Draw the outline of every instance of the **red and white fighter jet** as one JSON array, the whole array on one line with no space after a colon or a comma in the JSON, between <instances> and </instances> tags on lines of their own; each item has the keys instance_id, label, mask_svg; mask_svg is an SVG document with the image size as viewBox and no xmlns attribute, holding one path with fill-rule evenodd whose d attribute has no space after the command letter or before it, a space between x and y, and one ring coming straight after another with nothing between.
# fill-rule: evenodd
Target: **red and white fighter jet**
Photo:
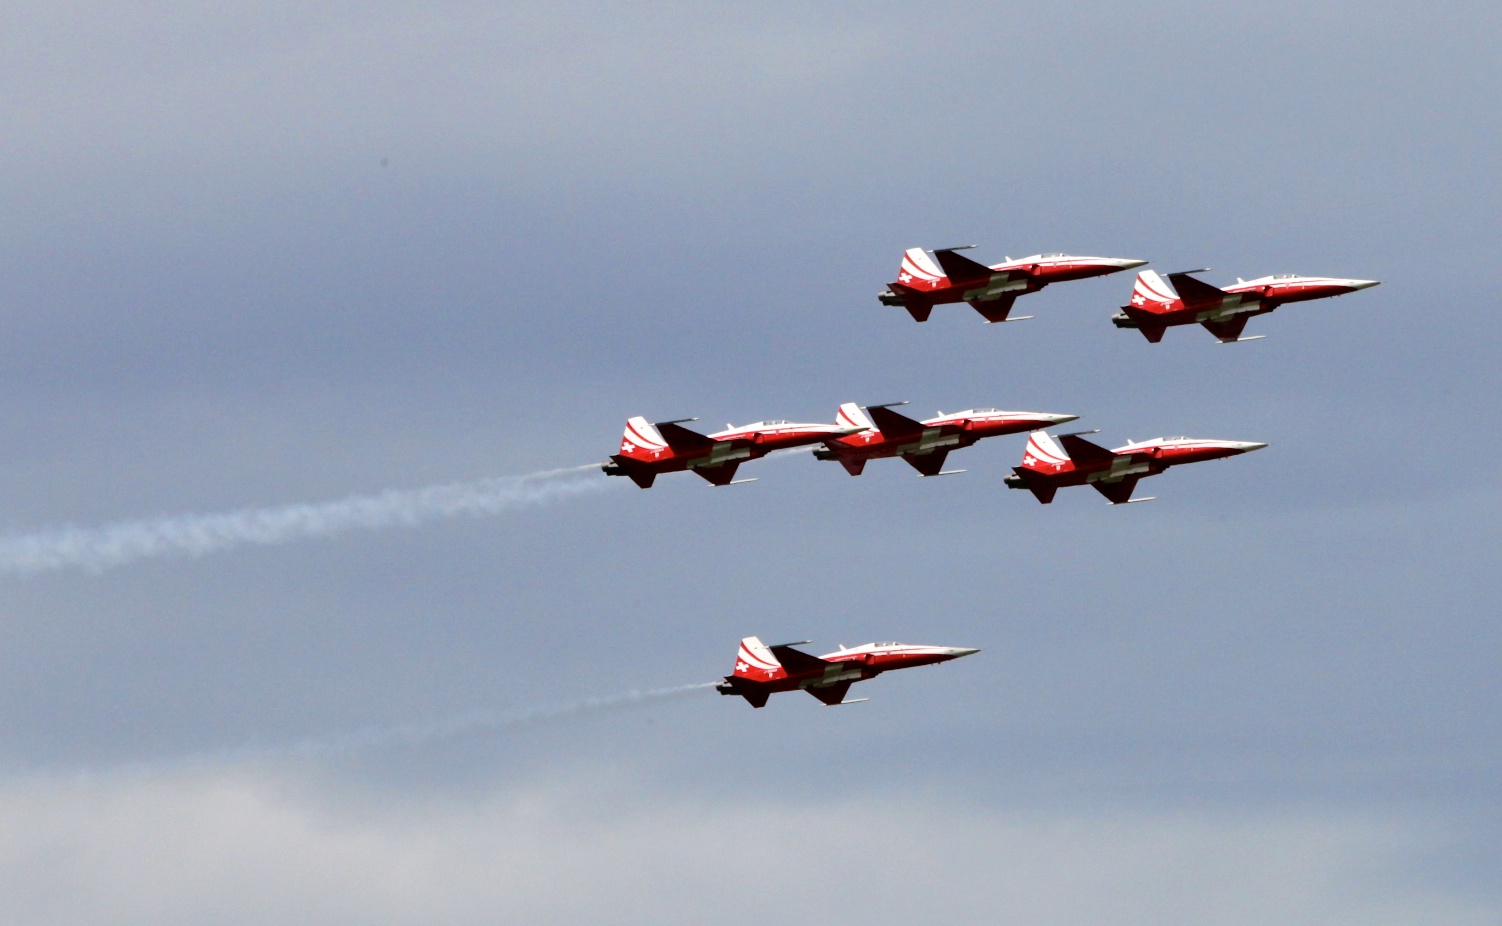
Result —
<instances>
[{"instance_id":1,"label":"red and white fighter jet","mask_svg":"<svg viewBox=\"0 0 1502 926\"><path fill-rule=\"evenodd\" d=\"M1075 415L980 409L974 409L918 421L891 410L908 402L862 407L852 402L840 406L836 421L845 426L861 428L858 432L824 441L825 448L813 451L817 459L838 461L853 476L860 476L867 460L897 456L925 476L945 475L966 472L962 470L943 471L947 454L953 450L968 447L983 438L1023 432L1077 420Z\"/></svg>"},{"instance_id":2,"label":"red and white fighter jet","mask_svg":"<svg viewBox=\"0 0 1502 926\"><path fill-rule=\"evenodd\" d=\"M1268 276L1249 281L1239 279L1235 285L1220 289L1193 277L1199 270L1167 274L1167 281L1151 270L1139 272L1131 300L1112 318L1117 327L1139 329L1149 342L1159 343L1167 326L1200 324L1223 343L1255 340L1266 336L1241 337L1248 318L1271 312L1283 304L1337 296L1380 285L1379 281L1290 275Z\"/></svg>"},{"instance_id":3,"label":"red and white fighter jet","mask_svg":"<svg viewBox=\"0 0 1502 926\"><path fill-rule=\"evenodd\" d=\"M990 323L1021 320L1032 316L1008 318L1016 297L1038 291L1051 283L1095 277L1145 265L1145 260L1077 256L1060 253L1041 254L988 266L956 253L975 245L935 250L933 259L920 247L905 251L897 279L879 297L882 304L904 307L917 322L925 322L936 304L967 302Z\"/></svg>"},{"instance_id":4,"label":"red and white fighter jet","mask_svg":"<svg viewBox=\"0 0 1502 926\"><path fill-rule=\"evenodd\" d=\"M803 446L861 431L860 426L780 421L762 421L741 427L727 426L727 430L705 435L681 426L697 418L683 419L653 424L641 417L632 417L627 421L619 452L601 466L606 475L630 477L640 488L650 488L659 473L691 470L716 486L754 482L754 479L734 480L736 469L745 460L763 457L775 450Z\"/></svg>"},{"instance_id":5,"label":"red and white fighter jet","mask_svg":"<svg viewBox=\"0 0 1502 926\"><path fill-rule=\"evenodd\" d=\"M716 689L723 695L740 695L756 708L764 707L771 693L803 689L828 706L855 703L869 699L844 700L850 685L857 681L873 678L882 672L944 662L979 652L973 648L908 645L893 642L871 643L817 657L793 648L807 641L767 646L754 636L741 640L733 674L725 677Z\"/></svg>"},{"instance_id":6,"label":"red and white fighter jet","mask_svg":"<svg viewBox=\"0 0 1502 926\"><path fill-rule=\"evenodd\" d=\"M1086 440L1079 434L1061 434L1057 443L1046 431L1036 431L1030 437L1022 462L1004 482L1009 488L1030 490L1043 505L1051 503L1058 488L1068 486L1091 485L1112 504L1147 501L1153 497L1133 499L1132 494L1139 478L1158 474L1175 465L1223 458L1265 448L1267 443L1195 439L1182 437L1133 442L1112 451Z\"/></svg>"}]
</instances>

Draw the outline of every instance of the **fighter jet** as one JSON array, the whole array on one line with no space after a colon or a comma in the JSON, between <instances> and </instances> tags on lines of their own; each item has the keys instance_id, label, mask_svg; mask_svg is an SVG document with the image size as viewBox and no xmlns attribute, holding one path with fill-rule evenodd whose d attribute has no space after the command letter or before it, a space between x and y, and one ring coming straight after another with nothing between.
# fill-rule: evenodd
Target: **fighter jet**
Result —
<instances>
[{"instance_id":1,"label":"fighter jet","mask_svg":"<svg viewBox=\"0 0 1502 926\"><path fill-rule=\"evenodd\" d=\"M871 643L817 657L793 648L810 640L767 647L754 635L741 641L733 673L716 686L721 695L740 695L755 708L763 707L772 693L803 689L828 706L855 703L869 699L845 700L850 684L872 678L885 671L939 663L976 653L978 649L968 648L908 645L893 642Z\"/></svg>"},{"instance_id":2,"label":"fighter jet","mask_svg":"<svg viewBox=\"0 0 1502 926\"><path fill-rule=\"evenodd\" d=\"M1022 462L1004 482L1009 488L1030 490L1042 504L1051 504L1058 487L1090 484L1112 504L1147 501L1154 497L1131 498L1139 478L1158 474L1175 465L1223 458L1265 448L1267 443L1196 439L1181 437L1135 442L1110 450L1083 439L1082 434L1098 433L1094 431L1060 435L1058 443L1045 430L1031 433Z\"/></svg>"},{"instance_id":3,"label":"fighter jet","mask_svg":"<svg viewBox=\"0 0 1502 926\"><path fill-rule=\"evenodd\" d=\"M897 278L879 297L882 304L904 307L917 322L925 322L936 304L967 302L990 323L1022 320L1033 316L1008 317L1016 297L1040 290L1051 283L1104 275L1145 265L1144 260L1075 256L1059 253L1041 254L988 266L956 253L975 245L935 250L938 267L921 247L906 250Z\"/></svg>"},{"instance_id":4,"label":"fighter jet","mask_svg":"<svg viewBox=\"0 0 1502 926\"><path fill-rule=\"evenodd\" d=\"M705 435L681 426L697 418L683 419L652 424L642 417L632 417L627 421L619 452L600 467L607 475L628 477L643 489L651 487L657 475L662 473L691 470L715 486L749 483L755 479L734 480L736 469L745 460L762 457L775 450L807 445L855 433L863 428L855 425L762 421L741 427L727 426L727 430Z\"/></svg>"},{"instance_id":5,"label":"fighter jet","mask_svg":"<svg viewBox=\"0 0 1502 926\"><path fill-rule=\"evenodd\" d=\"M840 406L837 422L848 427L861 428L858 432L841 437L824 439L825 448L813 451L817 459L839 461L852 476L860 476L867 460L898 456L924 476L956 474L966 470L943 470L944 463L949 451L971 446L982 438L1026 431L1076 420L1074 415L996 410L992 408L974 409L918 421L891 410L908 402L861 407L852 402Z\"/></svg>"},{"instance_id":6,"label":"fighter jet","mask_svg":"<svg viewBox=\"0 0 1502 926\"><path fill-rule=\"evenodd\" d=\"M1271 312L1283 304L1337 296L1379 285L1379 281L1290 275L1268 276L1249 281L1239 279L1235 285L1223 289L1212 286L1190 275L1210 268L1167 274L1167 282L1152 270L1139 272L1131 299L1112 319L1117 327L1139 329L1149 342L1159 343L1167 326L1201 324L1222 343L1256 340L1266 336L1241 337L1245 324L1253 316Z\"/></svg>"}]
</instances>

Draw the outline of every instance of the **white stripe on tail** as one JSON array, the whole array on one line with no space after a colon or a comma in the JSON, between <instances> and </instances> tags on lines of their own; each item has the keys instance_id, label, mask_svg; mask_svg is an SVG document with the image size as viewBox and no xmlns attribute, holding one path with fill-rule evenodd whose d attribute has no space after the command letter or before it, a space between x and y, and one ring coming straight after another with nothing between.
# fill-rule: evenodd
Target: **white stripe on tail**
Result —
<instances>
[{"instance_id":1,"label":"white stripe on tail","mask_svg":"<svg viewBox=\"0 0 1502 926\"><path fill-rule=\"evenodd\" d=\"M756 636L745 638L741 640L733 676L758 681L768 681L786 677L787 673L779 661L768 648Z\"/></svg>"},{"instance_id":2,"label":"white stripe on tail","mask_svg":"<svg viewBox=\"0 0 1502 926\"><path fill-rule=\"evenodd\" d=\"M1139 272L1130 302L1132 306L1151 312L1166 312L1181 308L1183 304L1177 292L1152 269Z\"/></svg>"},{"instance_id":3,"label":"white stripe on tail","mask_svg":"<svg viewBox=\"0 0 1502 926\"><path fill-rule=\"evenodd\" d=\"M1055 473L1072 467L1072 461L1068 455L1045 430L1031 432L1021 465L1025 469L1049 473Z\"/></svg>"},{"instance_id":4,"label":"white stripe on tail","mask_svg":"<svg viewBox=\"0 0 1502 926\"><path fill-rule=\"evenodd\" d=\"M643 417L628 418L622 440L620 454L629 458L648 460L654 458L652 452L666 449L667 445L656 428Z\"/></svg>"},{"instance_id":5,"label":"white stripe on tail","mask_svg":"<svg viewBox=\"0 0 1502 926\"><path fill-rule=\"evenodd\" d=\"M873 431L877 430L874 424L862 408L855 403L845 403L839 407L836 422L839 426L849 428L862 428Z\"/></svg>"},{"instance_id":6,"label":"white stripe on tail","mask_svg":"<svg viewBox=\"0 0 1502 926\"><path fill-rule=\"evenodd\" d=\"M913 248L906 251L901 263L897 283L916 289L934 289L947 282L946 276L922 248Z\"/></svg>"}]
</instances>

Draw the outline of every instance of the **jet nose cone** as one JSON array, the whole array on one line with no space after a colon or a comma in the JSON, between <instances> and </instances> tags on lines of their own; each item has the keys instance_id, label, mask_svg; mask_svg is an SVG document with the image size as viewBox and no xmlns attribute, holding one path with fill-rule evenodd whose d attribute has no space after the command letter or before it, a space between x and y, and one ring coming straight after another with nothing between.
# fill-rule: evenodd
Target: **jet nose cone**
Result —
<instances>
[{"instance_id":1,"label":"jet nose cone","mask_svg":"<svg viewBox=\"0 0 1502 926\"><path fill-rule=\"evenodd\" d=\"M1374 287L1380 285L1380 281L1370 280L1350 280L1350 285L1356 290L1361 290Z\"/></svg>"},{"instance_id":2,"label":"jet nose cone","mask_svg":"<svg viewBox=\"0 0 1502 926\"><path fill-rule=\"evenodd\" d=\"M1265 448L1270 445L1265 442L1237 442L1236 447L1242 452L1249 452Z\"/></svg>"},{"instance_id":3,"label":"jet nose cone","mask_svg":"<svg viewBox=\"0 0 1502 926\"><path fill-rule=\"evenodd\" d=\"M979 648L949 647L948 652L952 657L957 658L974 654L980 652Z\"/></svg>"},{"instance_id":4,"label":"jet nose cone","mask_svg":"<svg viewBox=\"0 0 1502 926\"><path fill-rule=\"evenodd\" d=\"M1045 422L1049 426L1062 424L1077 420L1080 416L1064 414L1047 414L1038 416L1039 422Z\"/></svg>"},{"instance_id":5,"label":"jet nose cone","mask_svg":"<svg viewBox=\"0 0 1502 926\"><path fill-rule=\"evenodd\" d=\"M1116 259L1109 262L1113 265L1123 270L1133 269L1147 265L1150 261L1135 259Z\"/></svg>"}]
</instances>

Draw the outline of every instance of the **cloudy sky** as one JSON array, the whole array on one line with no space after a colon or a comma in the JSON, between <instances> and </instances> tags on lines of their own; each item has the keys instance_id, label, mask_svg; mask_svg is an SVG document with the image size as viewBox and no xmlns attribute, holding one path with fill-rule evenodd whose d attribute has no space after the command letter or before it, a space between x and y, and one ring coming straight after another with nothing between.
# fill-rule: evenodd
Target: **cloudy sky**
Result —
<instances>
[{"instance_id":1,"label":"cloudy sky","mask_svg":"<svg viewBox=\"0 0 1502 926\"><path fill-rule=\"evenodd\" d=\"M983 405L1077 414L1108 443L1176 434L1270 442L1247 458L1172 471L1143 486L1160 501L1118 509L1079 489L1047 507L1000 484L1023 440L1001 437L951 458L969 474L923 481L899 462L873 463L861 479L801 456L747 465L757 484L716 491L690 475L664 477L650 492L585 472L582 488L524 507L89 569L0 574L0 908L20 924L766 923L786 916L1024 924L1502 924L1502 630L1498 626L1499 330L1491 268L1499 243L1499 13L1490 4L1284 3L779 5L406 3L113 4L11 3L0 13L0 548L61 529L327 502L588 464L614 451L625 417L831 420L838 403L910 400L921 414ZM1209 266L1208 282L1289 272L1382 279L1381 288L1252 321L1266 340L1228 348L1186 329L1153 346L1107 320L1131 287L1127 275L1061 285L1023 301L1024 324L985 327L969 309L940 308L924 326L875 300L907 247L977 243L984 261L1048 250L1150 259L1160 271ZM984 648L960 663L876 679L846 711L788 694L759 711L706 690L574 709L580 700L715 680L746 634L829 647L883 639Z\"/></svg>"}]
</instances>

